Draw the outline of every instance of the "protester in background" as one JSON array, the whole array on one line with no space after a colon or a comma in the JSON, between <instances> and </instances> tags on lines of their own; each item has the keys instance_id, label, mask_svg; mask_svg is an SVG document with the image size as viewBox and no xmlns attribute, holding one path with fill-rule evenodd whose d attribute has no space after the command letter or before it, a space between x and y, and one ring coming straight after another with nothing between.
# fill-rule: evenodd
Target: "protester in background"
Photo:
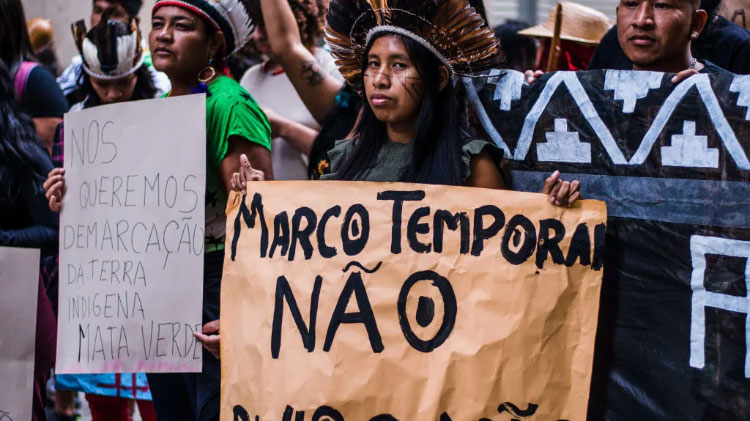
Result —
<instances>
[{"instance_id":1,"label":"protester in background","mask_svg":"<svg viewBox=\"0 0 750 421\"><path fill-rule=\"evenodd\" d=\"M747 0L727 0L725 1L720 1L721 5L717 12L719 14L724 17L729 21L743 28L750 30L750 23L747 18L747 11L750 10L750 2Z\"/></svg>"},{"instance_id":2,"label":"protester in background","mask_svg":"<svg viewBox=\"0 0 750 421\"><path fill-rule=\"evenodd\" d=\"M60 72L59 63L55 51L54 35L51 22L50 20L38 17L34 17L29 20L27 24L32 51L37 60L51 72L56 77Z\"/></svg>"},{"instance_id":3,"label":"protester in background","mask_svg":"<svg viewBox=\"0 0 750 421\"><path fill-rule=\"evenodd\" d=\"M649 0L621 0L617 10L618 38L625 54L633 64L633 70L643 70L675 73L689 71L712 73L726 71L705 60L701 61L692 56L691 44L698 39L709 17L705 10L700 9L700 0L673 1L669 7L658 7Z\"/></svg>"},{"instance_id":4,"label":"protester in background","mask_svg":"<svg viewBox=\"0 0 750 421\"><path fill-rule=\"evenodd\" d=\"M83 60L82 67L84 71L82 90L87 93L84 101L71 107L71 112L98 105L143 99L154 98L157 94L148 69L143 63L145 53L140 45L141 33L134 18L127 24L117 20L110 20L107 10L97 26L87 33L84 20L72 24L73 38ZM57 375L56 389L55 414L57 421L75 420L74 396L75 392L85 392L93 421L129 421L131 417L129 405L129 399L136 399L143 421L155 421L156 417L145 374L119 374ZM59 135L53 149L53 162L56 168L50 172L44 186L50 209L59 213L64 185L64 173L63 164L64 139Z\"/></svg>"},{"instance_id":5,"label":"protester in background","mask_svg":"<svg viewBox=\"0 0 750 421\"><path fill-rule=\"evenodd\" d=\"M495 34L499 41L505 56L505 62L503 67L523 72L527 70L535 67L537 58L537 41L531 38L519 35L518 32L529 27L527 23L515 20L508 20L507 22L494 28Z\"/></svg>"},{"instance_id":6,"label":"protester in background","mask_svg":"<svg viewBox=\"0 0 750 421\"><path fill-rule=\"evenodd\" d=\"M554 38L557 15L557 8L551 9L548 19L542 24L519 31L520 35L538 38L541 42L537 64L535 69L544 71L565 70L587 70L592 57L602 37L612 25L610 20L602 13L588 7L570 2L561 2L561 27L559 41L559 49L555 54L551 54L551 49ZM557 56L558 61L548 66L550 55Z\"/></svg>"},{"instance_id":7,"label":"protester in background","mask_svg":"<svg viewBox=\"0 0 750 421\"><path fill-rule=\"evenodd\" d=\"M20 0L0 0L0 58L6 64L14 81L14 97L18 98L22 111L32 117L36 131L48 152L51 152L56 127L62 120L64 114L68 109L68 105L56 84L53 75L45 68L35 63L32 52L23 7Z\"/></svg>"},{"instance_id":8,"label":"protester in background","mask_svg":"<svg viewBox=\"0 0 750 421\"><path fill-rule=\"evenodd\" d=\"M736 24L719 15L719 10L721 6L721 0L701 0L701 7L708 13L708 20L706 26L691 48L695 57L699 59L707 60L720 67L736 74L750 74L750 32L744 27Z\"/></svg>"},{"instance_id":9,"label":"protester in background","mask_svg":"<svg viewBox=\"0 0 750 421\"><path fill-rule=\"evenodd\" d=\"M57 247L57 217L47 208L41 183L52 166L49 157L37 137L32 119L23 113L15 98L14 83L10 72L4 62L0 60L0 246L32 248L41 249L42 257L55 254ZM53 309L40 276L38 294L34 373L33 383L34 387L32 420L47 420L44 409L45 395L45 385L55 361L56 331L56 322Z\"/></svg>"},{"instance_id":10,"label":"protester in background","mask_svg":"<svg viewBox=\"0 0 750 421\"><path fill-rule=\"evenodd\" d=\"M252 36L253 26L247 10L247 4L240 0L224 0L212 2L201 0L158 0L152 10L152 29L149 39L155 67L168 75L173 88L168 96L177 96L200 92L206 92L207 154L206 208L203 317L206 322L219 318L220 287L224 256L226 217L225 211L233 173L239 170L239 157L243 154L248 155L253 165L267 172L273 178L270 147L270 127L260 107L242 87L230 78L222 75L225 69L226 57L243 47ZM202 373L168 374L148 374L157 415L160 421L213 420L219 418L220 366L218 360L204 351Z\"/></svg>"},{"instance_id":11,"label":"protester in background","mask_svg":"<svg viewBox=\"0 0 750 421\"><path fill-rule=\"evenodd\" d=\"M326 152L333 147L335 140L346 137L353 128L361 107L361 101L357 92L333 75L323 66L317 62L316 58L304 44L296 18L288 0L260 0L262 13L271 54L275 62L280 65L302 101L321 129L312 146L309 158L308 174L309 178L318 178L328 170L330 164Z\"/></svg>"},{"instance_id":12,"label":"protester in background","mask_svg":"<svg viewBox=\"0 0 750 421\"><path fill-rule=\"evenodd\" d=\"M676 84L697 73L718 73L727 71L706 60L698 60L691 53L691 43L698 39L708 19L706 11L700 8L700 0L669 0L656 4L651 0L621 0L617 10L617 24L618 38L626 56L632 64L631 70L676 73L671 82ZM532 83L542 73L527 71L525 75L527 83ZM670 7L663 7L666 3Z\"/></svg>"},{"instance_id":13,"label":"protester in background","mask_svg":"<svg viewBox=\"0 0 750 421\"><path fill-rule=\"evenodd\" d=\"M721 5L721 0L702 0L699 7L707 12L708 17L706 26L697 39L691 43L692 54L699 60L707 60L717 66L737 74L750 74L750 32L717 14ZM606 33L592 60L590 69L608 69L629 70L633 68L633 64L625 53L618 38L618 30L616 25ZM658 21L653 25L660 25Z\"/></svg>"},{"instance_id":14,"label":"protester in background","mask_svg":"<svg viewBox=\"0 0 750 421\"><path fill-rule=\"evenodd\" d=\"M256 0L251 3L251 9L254 13L253 20L256 24L254 35L254 44L265 57L263 62L249 69L242 79L240 83L256 100L263 107L272 129L272 150L274 174L276 180L298 180L307 179L308 159L320 127L298 95L283 68L276 59L271 47L261 11L260 1ZM323 28L328 2L323 0L290 0L289 4L294 16L303 46L313 55L315 60L327 74L341 78L329 53L323 48L318 47Z\"/></svg>"},{"instance_id":15,"label":"protester in background","mask_svg":"<svg viewBox=\"0 0 750 421\"><path fill-rule=\"evenodd\" d=\"M264 58L255 47L251 40L246 46L231 56L227 58L227 68L232 78L239 81L247 71L250 68L262 62Z\"/></svg>"},{"instance_id":16,"label":"protester in background","mask_svg":"<svg viewBox=\"0 0 750 421\"><path fill-rule=\"evenodd\" d=\"M92 0L92 12L90 16L90 24L92 28L97 26L105 12L109 19L119 20L127 24L131 20L137 18L142 5L142 0ZM82 59L79 54L73 58L71 63L63 72L57 81L70 105L82 102L91 93L81 89L85 85L83 80L85 73L82 68ZM153 84L161 94L170 91L169 79L162 73L158 72L153 68L151 56L145 44L144 64L148 67Z\"/></svg>"}]
</instances>

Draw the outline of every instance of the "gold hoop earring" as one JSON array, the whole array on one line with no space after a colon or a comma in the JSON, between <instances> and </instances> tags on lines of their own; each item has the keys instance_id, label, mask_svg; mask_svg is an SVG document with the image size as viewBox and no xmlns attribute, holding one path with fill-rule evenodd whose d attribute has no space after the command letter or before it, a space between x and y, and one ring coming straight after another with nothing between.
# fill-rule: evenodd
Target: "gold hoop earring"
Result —
<instances>
[{"instance_id":1,"label":"gold hoop earring","mask_svg":"<svg viewBox=\"0 0 750 421\"><path fill-rule=\"evenodd\" d=\"M203 83L207 83L213 79L216 75L216 73L217 73L215 68L209 65L204 68L199 72L198 77L198 82Z\"/></svg>"}]
</instances>

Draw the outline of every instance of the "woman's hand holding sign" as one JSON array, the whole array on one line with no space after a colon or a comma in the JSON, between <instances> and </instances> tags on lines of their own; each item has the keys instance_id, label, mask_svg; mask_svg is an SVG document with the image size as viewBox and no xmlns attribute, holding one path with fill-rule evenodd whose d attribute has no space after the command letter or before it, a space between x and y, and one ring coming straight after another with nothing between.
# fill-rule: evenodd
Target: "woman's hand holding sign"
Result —
<instances>
[{"instance_id":1,"label":"woman's hand holding sign","mask_svg":"<svg viewBox=\"0 0 750 421\"><path fill-rule=\"evenodd\" d=\"M571 182L560 180L560 171L556 171L546 179L544 185L542 192L544 194L548 194L550 202L551 203L556 206L564 206L571 207L577 200L582 199L580 191L580 183L577 179Z\"/></svg>"},{"instance_id":2,"label":"woman's hand holding sign","mask_svg":"<svg viewBox=\"0 0 750 421\"><path fill-rule=\"evenodd\" d=\"M248 158L245 154L242 154L240 158L240 171L233 174L231 182L232 182L232 190L240 192L244 195L246 194L246 185L248 181L264 181L265 177L264 172L253 168Z\"/></svg>"},{"instance_id":3,"label":"woman's hand holding sign","mask_svg":"<svg viewBox=\"0 0 750 421\"><path fill-rule=\"evenodd\" d=\"M47 180L42 184L45 191L45 195L49 203L49 208L53 211L58 213L61 209L61 202L65 187L65 181L64 177L65 171L63 168L54 168L49 174Z\"/></svg>"},{"instance_id":4,"label":"woman's hand holding sign","mask_svg":"<svg viewBox=\"0 0 750 421\"><path fill-rule=\"evenodd\" d=\"M218 319L204 325L201 333L196 332L193 334L196 339L201 342L204 348L212 354L215 358L220 359L220 320Z\"/></svg>"},{"instance_id":5,"label":"woman's hand holding sign","mask_svg":"<svg viewBox=\"0 0 750 421\"><path fill-rule=\"evenodd\" d=\"M247 181L264 181L265 177L264 172L253 168L246 154L240 155L240 171L232 174L231 184L232 190L246 194ZM219 330L220 320L217 319L204 325L201 333L194 333L195 338L200 341L204 348L218 359L220 358L220 334Z\"/></svg>"}]
</instances>

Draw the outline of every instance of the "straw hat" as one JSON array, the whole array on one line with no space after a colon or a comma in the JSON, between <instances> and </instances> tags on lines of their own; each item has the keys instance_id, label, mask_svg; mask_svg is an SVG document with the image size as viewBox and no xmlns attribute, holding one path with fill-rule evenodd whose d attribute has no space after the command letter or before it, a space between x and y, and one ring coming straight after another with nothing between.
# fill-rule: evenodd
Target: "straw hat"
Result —
<instances>
[{"instance_id":1,"label":"straw hat","mask_svg":"<svg viewBox=\"0 0 750 421\"><path fill-rule=\"evenodd\" d=\"M562 8L562 24L560 39L586 44L598 44L606 32L612 27L612 23L605 15L598 11L588 7L572 2L561 2ZM556 8L552 7L548 19L542 24L519 31L519 34L531 37L552 38L554 34L556 17Z\"/></svg>"}]
</instances>

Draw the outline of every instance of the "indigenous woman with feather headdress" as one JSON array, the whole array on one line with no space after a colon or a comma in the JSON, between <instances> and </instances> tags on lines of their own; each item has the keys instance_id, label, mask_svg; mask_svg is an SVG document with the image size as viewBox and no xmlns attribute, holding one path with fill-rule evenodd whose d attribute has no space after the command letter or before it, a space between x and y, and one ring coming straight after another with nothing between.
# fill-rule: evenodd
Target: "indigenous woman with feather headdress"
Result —
<instances>
[{"instance_id":1,"label":"indigenous woman with feather headdress","mask_svg":"<svg viewBox=\"0 0 750 421\"><path fill-rule=\"evenodd\" d=\"M400 181L452 185L466 185L491 188L504 188L505 184L499 171L500 151L492 143L469 136L461 127L462 104L452 77L474 73L496 66L500 55L498 43L493 33L466 0L434 1L373 1L333 2L329 10L326 35L342 74L352 86L365 96L359 123L355 129L354 138L341 141L329 152L332 173L322 178L329 179L375 181Z\"/></svg>"},{"instance_id":2,"label":"indigenous woman with feather headdress","mask_svg":"<svg viewBox=\"0 0 750 421\"><path fill-rule=\"evenodd\" d=\"M264 114L252 97L235 81L224 75L227 57L242 48L250 39L254 28L245 0L157 0L152 12L152 29L149 40L154 67L169 77L173 89L167 96L175 96L206 92L207 153L206 208L203 318L205 322L218 319L226 221L225 210L233 172L239 171L239 156L245 154L253 165L273 177L270 148L270 127ZM212 420L219 417L220 371L219 361L208 352L204 352L202 373L148 375L159 421ZM218 331L218 326L209 325L203 329L208 333Z\"/></svg>"},{"instance_id":3,"label":"indigenous woman with feather headdress","mask_svg":"<svg viewBox=\"0 0 750 421\"><path fill-rule=\"evenodd\" d=\"M332 173L321 178L382 182L404 182L503 189L507 186L499 170L500 150L491 142L471 136L462 123L466 105L458 88L458 76L470 76L497 65L500 53L498 42L484 21L467 0L339 0L333 0L328 13L326 35L342 75L364 98L360 119L350 139L340 140L330 152ZM545 181L543 192L550 195L550 201L558 206L570 205L579 199L578 182L562 182L557 171ZM241 156L241 170L232 175L232 189L244 192L248 181L262 181L266 177L245 156ZM207 348L218 351L219 335L198 337Z\"/></svg>"},{"instance_id":4,"label":"indigenous woman with feather headdress","mask_svg":"<svg viewBox=\"0 0 750 421\"><path fill-rule=\"evenodd\" d=\"M471 135L471 130L463 124L468 120L463 114L467 108L458 78L465 76L474 76L499 64L500 52L498 41L468 0L332 0L327 18L326 37L341 72L348 84L364 97L360 118L351 138L338 141L329 153L331 170L323 179L393 182L397 181L492 188L506 188L505 182L499 170L501 152L494 144ZM543 191L551 194L551 202L560 205L570 205L580 197L577 182L569 183L560 181L556 172L547 181ZM245 180L262 178L259 172L243 161L243 170L234 177L241 189Z\"/></svg>"}]
</instances>

